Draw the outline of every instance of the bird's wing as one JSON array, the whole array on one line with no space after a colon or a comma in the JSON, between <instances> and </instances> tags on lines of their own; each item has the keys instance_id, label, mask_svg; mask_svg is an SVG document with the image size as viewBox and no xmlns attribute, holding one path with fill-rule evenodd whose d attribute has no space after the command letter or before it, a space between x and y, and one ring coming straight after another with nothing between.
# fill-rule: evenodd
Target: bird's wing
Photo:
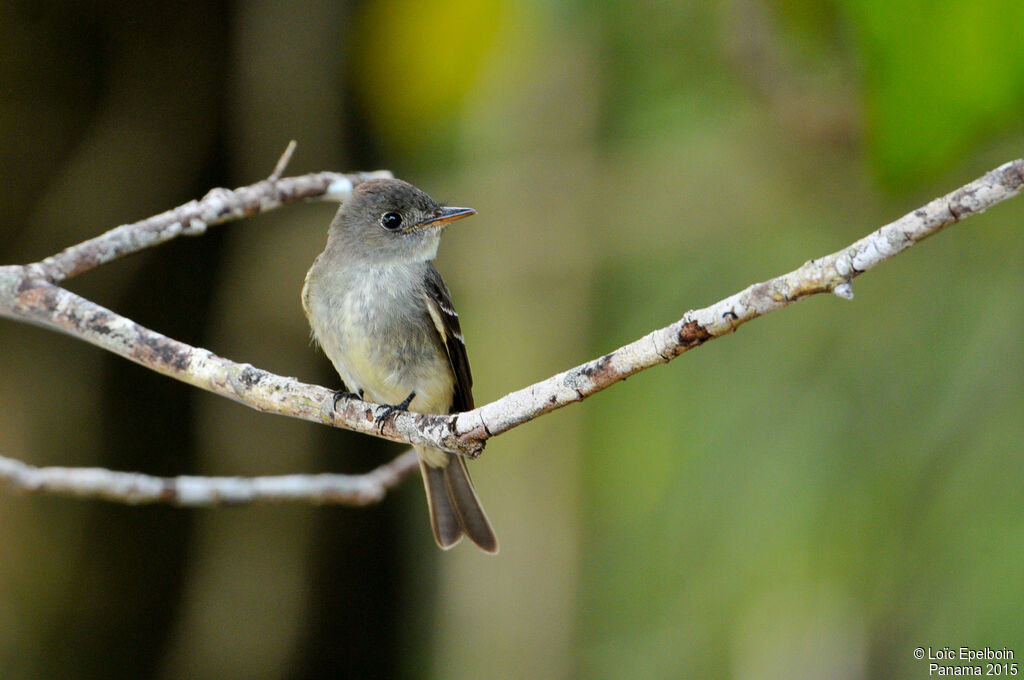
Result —
<instances>
[{"instance_id":1,"label":"bird's wing","mask_svg":"<svg viewBox=\"0 0 1024 680\"><path fill-rule=\"evenodd\" d=\"M424 291L424 296L430 316L444 346L455 378L455 386L451 413L474 409L474 404L472 393L472 376L458 316L453 307L447 286L433 265L428 265Z\"/></svg>"}]
</instances>

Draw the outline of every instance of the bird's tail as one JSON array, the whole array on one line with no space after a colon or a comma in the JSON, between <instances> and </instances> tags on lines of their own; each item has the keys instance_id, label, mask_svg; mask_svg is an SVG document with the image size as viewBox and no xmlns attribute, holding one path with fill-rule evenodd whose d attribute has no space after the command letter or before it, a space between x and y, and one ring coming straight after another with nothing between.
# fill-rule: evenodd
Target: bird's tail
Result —
<instances>
[{"instance_id":1,"label":"bird's tail","mask_svg":"<svg viewBox=\"0 0 1024 680\"><path fill-rule=\"evenodd\" d=\"M447 465L440 467L431 466L421 452L419 460L427 496L432 528L436 542L443 549L450 549L465 535L484 551L493 554L498 553L498 541L476 494L463 458L457 455L447 454ZM431 455L432 460L438 456ZM435 454L440 452L430 451Z\"/></svg>"}]
</instances>

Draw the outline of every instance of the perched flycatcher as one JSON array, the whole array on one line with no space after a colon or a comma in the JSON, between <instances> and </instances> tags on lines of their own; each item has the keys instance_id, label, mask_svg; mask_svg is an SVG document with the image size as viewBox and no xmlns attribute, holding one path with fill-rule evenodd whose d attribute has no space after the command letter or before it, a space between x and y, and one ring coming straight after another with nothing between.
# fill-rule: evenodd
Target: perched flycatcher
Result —
<instances>
[{"instance_id":1,"label":"perched flycatcher","mask_svg":"<svg viewBox=\"0 0 1024 680\"><path fill-rule=\"evenodd\" d=\"M475 214L473 209L442 206L414 186L400 180L384 179L357 184L350 199L343 203L330 227L326 248L315 260L306 277L301 299L313 334L349 390L373 401L423 413L445 414L473 409L471 373L458 317L452 305L448 288L431 262L436 256L442 230L453 221ZM416 446L434 535L439 547L449 549L465 535L485 552L497 553L498 542L473 487L463 458L432 448Z\"/></svg>"}]
</instances>

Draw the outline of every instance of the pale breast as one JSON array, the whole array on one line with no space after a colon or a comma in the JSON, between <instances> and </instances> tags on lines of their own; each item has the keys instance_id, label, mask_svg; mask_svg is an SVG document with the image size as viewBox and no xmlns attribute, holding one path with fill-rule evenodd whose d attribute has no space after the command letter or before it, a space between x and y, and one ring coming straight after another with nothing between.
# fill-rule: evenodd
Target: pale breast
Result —
<instances>
[{"instance_id":1,"label":"pale breast","mask_svg":"<svg viewBox=\"0 0 1024 680\"><path fill-rule=\"evenodd\" d=\"M452 369L419 292L420 273L414 268L377 266L333 272L310 272L303 295L303 302L315 337L349 389L354 391L363 390L367 399L388 404L400 403L413 391L417 396L410 405L411 410L430 413L447 413L451 405L454 388Z\"/></svg>"}]
</instances>

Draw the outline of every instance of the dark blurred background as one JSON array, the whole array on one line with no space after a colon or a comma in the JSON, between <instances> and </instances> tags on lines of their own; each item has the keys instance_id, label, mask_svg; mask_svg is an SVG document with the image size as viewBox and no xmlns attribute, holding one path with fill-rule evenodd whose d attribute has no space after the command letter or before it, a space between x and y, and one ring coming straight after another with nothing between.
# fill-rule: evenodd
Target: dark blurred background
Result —
<instances>
[{"instance_id":1,"label":"dark blurred background","mask_svg":"<svg viewBox=\"0 0 1024 680\"><path fill-rule=\"evenodd\" d=\"M361 509L276 506L210 510L138 507L0 492L0 678L48 678L857 678L926 676L914 646L1008 646L1024 654L1024 416L1023 199L1017 199L915 248L855 282L856 301L821 296L746 326L739 333L496 439L471 471L503 545L496 559L464 546L442 554L431 541L420 482L412 478L379 506ZM840 247L1024 151L1024 3L957 1L506 2L501 0L380 0L364 2L76 3L0 1L0 263L32 262L118 224L138 220L224 187L265 178L290 138L300 143L289 172L388 168L442 200L474 206L480 215L449 233L438 260L462 316L481 404L625 343L696 308ZM41 465L101 466L159 474L255 475L369 469L400 450L370 438L265 415L161 377L70 338L4 320L0 325L0 453ZM67 286L157 331L278 373L337 387L331 366L311 345L298 298L304 273L324 243L331 205L298 205L154 249L70 280Z\"/></svg>"}]
</instances>

